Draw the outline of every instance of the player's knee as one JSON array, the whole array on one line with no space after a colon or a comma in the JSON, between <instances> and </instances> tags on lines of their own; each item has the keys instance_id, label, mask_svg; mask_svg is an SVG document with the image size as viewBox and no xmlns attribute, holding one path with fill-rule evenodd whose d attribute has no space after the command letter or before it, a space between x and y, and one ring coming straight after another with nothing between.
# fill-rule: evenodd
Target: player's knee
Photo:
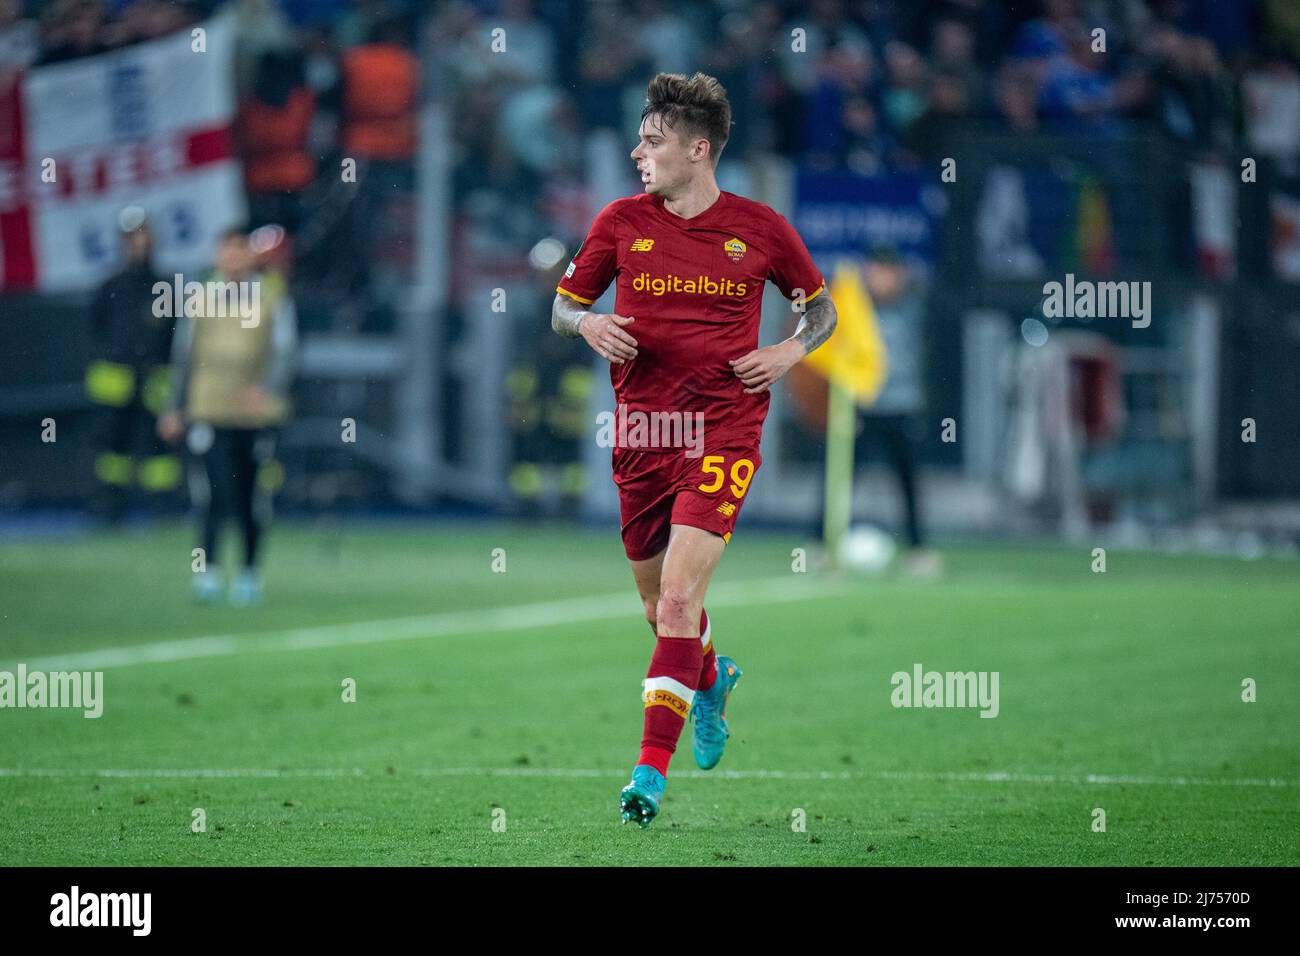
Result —
<instances>
[{"instance_id":1,"label":"player's knee","mask_svg":"<svg viewBox=\"0 0 1300 956\"><path fill-rule=\"evenodd\" d=\"M695 606L693 622L691 611L694 601L689 592L685 588L667 587L661 591L656 608L656 621L667 628L670 633L681 634L689 634L692 628L698 628L699 618L699 608Z\"/></svg>"}]
</instances>

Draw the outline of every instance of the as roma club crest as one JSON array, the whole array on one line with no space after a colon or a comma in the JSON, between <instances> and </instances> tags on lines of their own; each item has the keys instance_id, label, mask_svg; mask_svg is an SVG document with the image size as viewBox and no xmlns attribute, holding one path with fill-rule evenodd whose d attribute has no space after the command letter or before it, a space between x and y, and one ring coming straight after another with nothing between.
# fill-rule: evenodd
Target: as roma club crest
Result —
<instances>
[{"instance_id":1,"label":"as roma club crest","mask_svg":"<svg viewBox=\"0 0 1300 956\"><path fill-rule=\"evenodd\" d=\"M733 238L724 242L724 249L733 262L739 262L744 256L747 250L746 244L737 238Z\"/></svg>"}]
</instances>

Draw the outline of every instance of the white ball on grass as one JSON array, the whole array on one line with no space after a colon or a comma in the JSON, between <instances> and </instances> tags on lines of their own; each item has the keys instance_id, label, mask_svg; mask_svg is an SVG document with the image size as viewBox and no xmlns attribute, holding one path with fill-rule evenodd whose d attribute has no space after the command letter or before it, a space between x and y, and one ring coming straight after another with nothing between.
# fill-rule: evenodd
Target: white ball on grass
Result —
<instances>
[{"instance_id":1,"label":"white ball on grass","mask_svg":"<svg viewBox=\"0 0 1300 956\"><path fill-rule=\"evenodd\" d=\"M887 567L895 556L897 548L892 537L880 528L870 525L859 525L849 529L841 539L837 553L838 560L841 566L862 572L879 573Z\"/></svg>"}]
</instances>

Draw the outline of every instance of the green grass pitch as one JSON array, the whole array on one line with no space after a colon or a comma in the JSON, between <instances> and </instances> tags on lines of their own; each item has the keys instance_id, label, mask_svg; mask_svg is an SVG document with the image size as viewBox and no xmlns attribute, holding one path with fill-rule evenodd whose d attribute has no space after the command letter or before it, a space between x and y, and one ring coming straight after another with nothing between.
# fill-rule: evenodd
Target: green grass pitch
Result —
<instances>
[{"instance_id":1,"label":"green grass pitch","mask_svg":"<svg viewBox=\"0 0 1300 956\"><path fill-rule=\"evenodd\" d=\"M722 765L707 774L694 769L687 726L671 772L663 813L647 831L620 824L616 802L641 738L640 684L653 646L616 534L539 527L366 525L326 531L309 525L276 527L270 537L266 603L259 608L195 607L188 601L190 534L178 525L155 530L0 545L0 669L104 669L104 716L89 720L76 710L0 709L0 862L9 865L601 864L728 865L1295 865L1300 862L1300 667L1296 563L1109 552L1106 573L1092 573L1090 549L951 548L946 576L937 582L792 573L793 535L740 533L714 577L709 606L716 646L746 670L728 709L733 731ZM891 675L919 664L937 671L998 671L1001 712L992 720L971 709L904 709L891 706ZM1242 679L1257 681L1258 701L1242 702ZM493 548L504 548L505 573L493 572ZM346 678L356 681L356 702L342 700ZM1105 810L1105 832L1094 832L1094 809ZM196 808L205 813L205 831L191 829Z\"/></svg>"}]
</instances>

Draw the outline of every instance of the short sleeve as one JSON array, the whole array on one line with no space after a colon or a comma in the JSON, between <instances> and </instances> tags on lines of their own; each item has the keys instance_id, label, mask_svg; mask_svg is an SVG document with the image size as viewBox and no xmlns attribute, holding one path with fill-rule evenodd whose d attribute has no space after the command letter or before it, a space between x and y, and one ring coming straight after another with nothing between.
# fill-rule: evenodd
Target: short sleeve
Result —
<instances>
[{"instance_id":1,"label":"short sleeve","mask_svg":"<svg viewBox=\"0 0 1300 956\"><path fill-rule=\"evenodd\" d=\"M781 215L773 213L771 232L768 278L777 285L783 295L788 299L794 298L797 290L802 290L805 302L810 300L825 289L825 281L802 240L791 224Z\"/></svg>"},{"instance_id":2,"label":"short sleeve","mask_svg":"<svg viewBox=\"0 0 1300 956\"><path fill-rule=\"evenodd\" d=\"M556 287L557 291L585 305L590 305L603 294L618 273L617 246L615 231L616 214L615 204L611 203L602 210L595 219L587 236L567 268L564 276Z\"/></svg>"}]
</instances>

